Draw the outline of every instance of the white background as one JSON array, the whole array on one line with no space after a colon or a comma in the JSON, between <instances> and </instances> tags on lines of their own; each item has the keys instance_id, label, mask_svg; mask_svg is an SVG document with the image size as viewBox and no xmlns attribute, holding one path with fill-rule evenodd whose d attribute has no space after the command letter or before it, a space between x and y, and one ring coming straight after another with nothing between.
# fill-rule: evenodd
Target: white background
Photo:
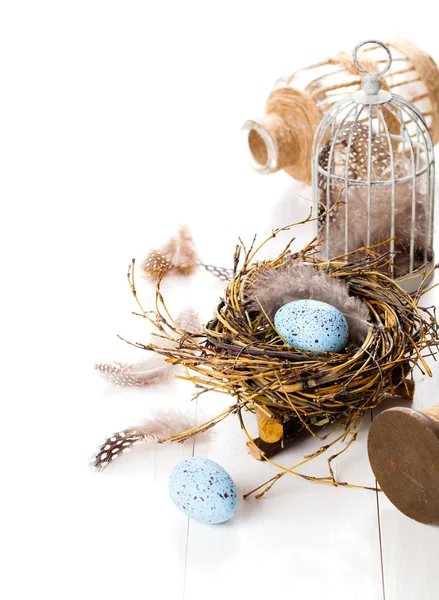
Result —
<instances>
[{"instance_id":1,"label":"white background","mask_svg":"<svg viewBox=\"0 0 439 600\"><path fill-rule=\"evenodd\" d=\"M373 492L338 489L286 477L262 500L241 501L237 516L224 526L210 527L188 522L167 497L167 478L174 464L183 456L206 455L224 465L242 493L270 478L273 469L248 457L237 421L232 416L208 439L188 445L138 451L99 475L88 471L87 460L102 438L142 418L159 405L190 407L191 387L183 382L136 392L110 389L91 368L94 360L141 359L139 353L116 339L117 332L139 342L149 340L144 323L129 313L135 308L126 283L126 265L172 234L179 222L189 223L203 260L229 267L238 235L248 240L255 231L264 236L271 228L302 217L309 205L297 195L310 193L282 173L262 178L248 168L239 126L248 118L259 116L276 78L367 38L408 37L439 59L438 28L433 1L411 5L410 11L389 2L174 2L74 0L38 1L2 0L0 12L2 321L2 451L1 492L2 597L9 600L30 598L112 600L124 597L194 599L274 597L383 599L383 581L387 600L432 600L438 597L439 529L414 523L398 513L383 497L379 498L382 553L380 547L377 499ZM222 284L202 273L186 281L169 281L165 289L172 311L192 303L207 320L222 291ZM374 484L366 456L365 433L336 466L339 477L355 483ZM418 386L417 406L428 406L437 400L438 367L435 378ZM229 399L204 397L198 410L208 417L229 403ZM283 465L293 464L314 445L306 443L282 456ZM146 306L152 306L153 291L144 283L139 286Z\"/></svg>"}]
</instances>

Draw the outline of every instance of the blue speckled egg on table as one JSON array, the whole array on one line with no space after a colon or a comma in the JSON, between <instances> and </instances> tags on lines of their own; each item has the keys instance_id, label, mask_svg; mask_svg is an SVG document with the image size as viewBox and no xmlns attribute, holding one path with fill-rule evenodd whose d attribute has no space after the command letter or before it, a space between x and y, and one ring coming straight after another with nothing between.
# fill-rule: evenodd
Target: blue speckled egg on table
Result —
<instances>
[{"instance_id":1,"label":"blue speckled egg on table","mask_svg":"<svg viewBox=\"0 0 439 600\"><path fill-rule=\"evenodd\" d=\"M238 501L237 490L233 481L229 475L220 465L209 459L201 457L194 457L183 460L174 467L169 479L169 491L171 498L178 508L189 517L204 523L219 523L229 520L236 512Z\"/></svg>"},{"instance_id":2,"label":"blue speckled egg on table","mask_svg":"<svg viewBox=\"0 0 439 600\"><path fill-rule=\"evenodd\" d=\"M337 308L324 302L310 299L291 301L281 307L276 313L274 319L275 328L280 335L290 346L304 350L327 352L342 352L348 343L349 335L348 325L345 317Z\"/></svg>"}]
</instances>

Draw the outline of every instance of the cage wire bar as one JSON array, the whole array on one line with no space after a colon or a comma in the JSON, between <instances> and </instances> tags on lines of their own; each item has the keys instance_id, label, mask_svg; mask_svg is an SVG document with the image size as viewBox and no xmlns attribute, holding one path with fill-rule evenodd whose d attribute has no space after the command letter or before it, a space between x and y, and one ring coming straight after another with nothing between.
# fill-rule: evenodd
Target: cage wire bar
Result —
<instances>
[{"instance_id":1,"label":"cage wire bar","mask_svg":"<svg viewBox=\"0 0 439 600\"><path fill-rule=\"evenodd\" d=\"M415 106L398 95L381 89L380 79L390 68L392 61L390 49L383 43L373 40L367 40L357 45L353 53L354 65L364 74L361 90L336 103L325 115L314 136L312 165L313 197L319 237L323 238L321 253L324 260L330 260L359 249L358 240L368 247L392 238L389 247L384 247L383 252L388 250L396 257L391 266L391 273L409 293L414 292L434 262L433 251L435 168L433 144L426 120ZM383 69L376 73L368 73L357 61L357 51L366 44L378 44L386 50L389 59ZM390 203L390 216L386 210ZM383 239L377 239L378 231Z\"/></svg>"}]
</instances>

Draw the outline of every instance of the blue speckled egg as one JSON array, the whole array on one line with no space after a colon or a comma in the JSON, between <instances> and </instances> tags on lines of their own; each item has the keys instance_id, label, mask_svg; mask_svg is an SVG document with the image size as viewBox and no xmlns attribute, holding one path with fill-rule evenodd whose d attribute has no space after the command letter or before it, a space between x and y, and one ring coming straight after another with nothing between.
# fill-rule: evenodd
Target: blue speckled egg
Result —
<instances>
[{"instance_id":1,"label":"blue speckled egg","mask_svg":"<svg viewBox=\"0 0 439 600\"><path fill-rule=\"evenodd\" d=\"M349 335L348 325L345 317L336 307L323 302L310 299L288 302L275 313L274 324L278 333L290 346L304 350L330 352L342 352L348 343Z\"/></svg>"},{"instance_id":2,"label":"blue speckled egg","mask_svg":"<svg viewBox=\"0 0 439 600\"><path fill-rule=\"evenodd\" d=\"M219 523L229 520L236 512L238 501L236 486L227 472L219 465L210 459L199 457L193 457L183 460L174 467L169 479L169 491L171 498L178 508L189 517L204 523Z\"/></svg>"}]
</instances>

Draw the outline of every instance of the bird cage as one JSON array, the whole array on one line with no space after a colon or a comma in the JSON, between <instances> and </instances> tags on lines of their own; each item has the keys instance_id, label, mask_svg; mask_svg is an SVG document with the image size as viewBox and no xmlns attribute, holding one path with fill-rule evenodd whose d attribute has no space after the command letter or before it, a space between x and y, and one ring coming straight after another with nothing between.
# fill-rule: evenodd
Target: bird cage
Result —
<instances>
[{"instance_id":1,"label":"bird cage","mask_svg":"<svg viewBox=\"0 0 439 600\"><path fill-rule=\"evenodd\" d=\"M363 247L376 246L376 251L393 257L390 267L392 277L400 279L407 292L415 291L433 261L434 169L433 143L426 120L415 106L398 95L381 88L381 78L390 68L393 59L388 45L368 39L353 50L353 61L358 71L364 74L360 90L337 102L326 114L319 126L314 137L312 166L313 176L313 195L319 236L322 240L321 255L328 260L351 253L350 260L354 259L356 250ZM386 50L389 59L381 71L372 74L357 62L357 53L362 46L371 43L378 44Z\"/></svg>"}]
</instances>

